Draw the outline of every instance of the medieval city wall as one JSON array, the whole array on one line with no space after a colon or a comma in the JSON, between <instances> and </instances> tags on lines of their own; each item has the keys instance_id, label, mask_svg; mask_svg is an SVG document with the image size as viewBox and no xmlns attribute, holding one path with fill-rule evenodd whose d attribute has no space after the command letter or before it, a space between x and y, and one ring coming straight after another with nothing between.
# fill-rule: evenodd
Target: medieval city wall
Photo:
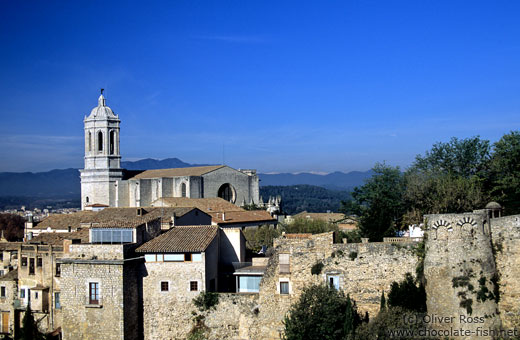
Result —
<instances>
[{"instance_id":1,"label":"medieval city wall","mask_svg":"<svg viewBox=\"0 0 520 340\"><path fill-rule=\"evenodd\" d=\"M175 313L175 317L168 317L168 321L157 322L157 328L161 324L173 324L178 332L175 336L168 330L169 337L176 339L183 339L187 333L194 324L193 318L202 316L205 324L209 329L209 339L265 339L269 340L280 339L283 329L283 321L292 304L297 301L304 287L314 284L326 283L328 275L340 276L340 289L356 300L359 310L375 316L379 310L380 297L382 290L389 291L392 282L402 280L406 273L415 273L418 259L414 251L416 244L365 243L351 244L333 244L332 233L309 236L307 239L277 239L275 253L269 260L266 272L260 285L260 294L219 294L219 303L213 310L202 312L197 311L190 299L179 299L170 303L168 308ZM284 270L280 273L279 258L280 253L289 255L290 260L289 271ZM279 283L282 279L290 282L290 294L280 294ZM316 275L311 274L311 267L318 262L323 263L322 273Z\"/></svg>"},{"instance_id":2,"label":"medieval city wall","mask_svg":"<svg viewBox=\"0 0 520 340\"><path fill-rule=\"evenodd\" d=\"M515 328L520 329L520 306L519 302L520 296L520 215L495 218L490 220L492 239L493 237L493 247L498 278L499 290L499 299L498 306L503 327L507 329Z\"/></svg>"}]
</instances>

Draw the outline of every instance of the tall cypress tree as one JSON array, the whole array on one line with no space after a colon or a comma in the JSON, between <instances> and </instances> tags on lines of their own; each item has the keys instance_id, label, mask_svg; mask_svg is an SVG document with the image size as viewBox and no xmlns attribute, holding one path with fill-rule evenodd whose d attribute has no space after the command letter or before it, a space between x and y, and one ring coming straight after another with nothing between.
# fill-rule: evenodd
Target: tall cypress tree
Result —
<instances>
[{"instance_id":1,"label":"tall cypress tree","mask_svg":"<svg viewBox=\"0 0 520 340\"><path fill-rule=\"evenodd\" d=\"M22 321L22 325L20 340L43 340L44 338L43 334L39 331L35 321L29 304L28 304Z\"/></svg>"}]
</instances>

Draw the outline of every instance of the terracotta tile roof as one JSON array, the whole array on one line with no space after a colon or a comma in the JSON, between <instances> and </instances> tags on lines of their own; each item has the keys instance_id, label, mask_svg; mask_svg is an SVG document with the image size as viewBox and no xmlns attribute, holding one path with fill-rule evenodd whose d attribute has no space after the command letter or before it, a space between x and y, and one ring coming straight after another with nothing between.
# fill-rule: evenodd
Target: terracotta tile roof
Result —
<instances>
[{"instance_id":1,"label":"terracotta tile roof","mask_svg":"<svg viewBox=\"0 0 520 340\"><path fill-rule=\"evenodd\" d=\"M54 214L50 215L33 227L35 229L45 229L49 228L54 229L66 229L70 226L73 228L79 228L82 222L87 222L97 213L92 211L79 211L74 213L68 214Z\"/></svg>"},{"instance_id":2,"label":"terracotta tile roof","mask_svg":"<svg viewBox=\"0 0 520 340\"><path fill-rule=\"evenodd\" d=\"M13 269L15 270L12 270L3 276L0 277L0 281L17 281L18 279L18 269Z\"/></svg>"},{"instance_id":3,"label":"terracotta tile roof","mask_svg":"<svg viewBox=\"0 0 520 340\"><path fill-rule=\"evenodd\" d=\"M66 229L70 226L75 229L81 227L82 224L97 223L97 227L113 225L113 227L121 227L134 228L138 226L160 218L170 218L174 215L178 216L182 216L195 208L191 207L145 207L145 208L106 208L98 212L88 211L82 211L70 214L60 214L52 215L46 218L35 227L35 229ZM140 217L136 212L140 209L142 215Z\"/></svg>"},{"instance_id":4,"label":"terracotta tile roof","mask_svg":"<svg viewBox=\"0 0 520 340\"><path fill-rule=\"evenodd\" d=\"M51 232L43 232L29 241L25 243L34 244L60 245L63 245L63 240L69 239L80 239L82 243L89 243L89 231L87 227L76 232L69 233L67 232L63 233Z\"/></svg>"},{"instance_id":5,"label":"terracotta tile roof","mask_svg":"<svg viewBox=\"0 0 520 340\"><path fill-rule=\"evenodd\" d=\"M336 222L345 219L345 215L342 213L309 213L305 211L302 212L297 214L293 216L294 220L299 218L304 219L319 220L327 222Z\"/></svg>"},{"instance_id":6,"label":"terracotta tile roof","mask_svg":"<svg viewBox=\"0 0 520 340\"><path fill-rule=\"evenodd\" d=\"M216 236L218 231L218 226L180 226L169 230L169 231L147 242L135 250L138 252L145 253L145 252L156 253L200 252L205 251Z\"/></svg>"},{"instance_id":7,"label":"terracotta tile roof","mask_svg":"<svg viewBox=\"0 0 520 340\"><path fill-rule=\"evenodd\" d=\"M209 214L212 216L212 221L220 225L229 224L239 223L256 222L276 222L277 220L270 215L267 211L261 210L255 210L251 211L233 211L225 212L223 217L221 212L213 212ZM222 219L224 216L225 220Z\"/></svg>"},{"instance_id":8,"label":"terracotta tile roof","mask_svg":"<svg viewBox=\"0 0 520 340\"><path fill-rule=\"evenodd\" d=\"M197 198L175 197L165 197L159 199L152 203L152 206L157 207L163 206L168 207L194 207L199 209L207 213L216 212L243 211L245 210L223 199L218 197L212 198Z\"/></svg>"},{"instance_id":9,"label":"terracotta tile roof","mask_svg":"<svg viewBox=\"0 0 520 340\"><path fill-rule=\"evenodd\" d=\"M140 173L130 179L140 179L161 178L168 177L191 176L200 176L223 167L223 164L218 166L207 166L193 167L179 168L163 169L147 170Z\"/></svg>"}]
</instances>

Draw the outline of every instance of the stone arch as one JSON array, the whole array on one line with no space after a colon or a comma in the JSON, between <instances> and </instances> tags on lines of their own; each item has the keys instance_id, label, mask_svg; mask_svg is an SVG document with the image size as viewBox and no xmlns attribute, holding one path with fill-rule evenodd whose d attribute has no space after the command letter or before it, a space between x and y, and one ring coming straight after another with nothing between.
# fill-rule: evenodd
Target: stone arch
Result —
<instances>
[{"instance_id":1,"label":"stone arch","mask_svg":"<svg viewBox=\"0 0 520 340\"><path fill-rule=\"evenodd\" d=\"M235 203L236 199L236 191L231 184L227 183L224 183L218 190L218 197L222 198L232 203Z\"/></svg>"},{"instance_id":2,"label":"stone arch","mask_svg":"<svg viewBox=\"0 0 520 340\"><path fill-rule=\"evenodd\" d=\"M185 182L182 182L181 185L181 197L187 197L187 187Z\"/></svg>"}]
</instances>

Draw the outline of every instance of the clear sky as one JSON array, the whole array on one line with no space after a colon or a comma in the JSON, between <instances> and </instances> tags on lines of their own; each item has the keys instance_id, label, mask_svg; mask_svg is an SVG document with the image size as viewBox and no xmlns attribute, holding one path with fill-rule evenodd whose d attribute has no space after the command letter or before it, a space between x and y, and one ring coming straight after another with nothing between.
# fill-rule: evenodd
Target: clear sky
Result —
<instances>
[{"instance_id":1,"label":"clear sky","mask_svg":"<svg viewBox=\"0 0 520 340\"><path fill-rule=\"evenodd\" d=\"M177 157L189 163L225 163L237 168L255 168L262 172L335 171L368 170L378 161L405 167L435 142L478 135L493 142L520 125L520 1L429 0L391 1L252 1L88 1L0 1L0 171L42 171L56 168L83 167L83 119L97 103L100 88L105 88L107 103L121 118L121 148L123 160Z\"/></svg>"}]
</instances>

